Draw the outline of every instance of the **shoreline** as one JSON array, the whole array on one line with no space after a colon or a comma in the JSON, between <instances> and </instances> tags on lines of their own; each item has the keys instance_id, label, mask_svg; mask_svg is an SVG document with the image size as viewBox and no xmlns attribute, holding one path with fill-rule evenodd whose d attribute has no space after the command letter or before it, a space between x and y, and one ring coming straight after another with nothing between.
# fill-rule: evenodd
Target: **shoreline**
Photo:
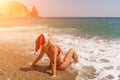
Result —
<instances>
[{"instance_id":1,"label":"shoreline","mask_svg":"<svg viewBox=\"0 0 120 80\"><path fill-rule=\"evenodd\" d=\"M75 80L75 75L73 75L73 74L66 71L61 71L57 70L57 77L55 78L51 77L50 72L52 71L48 69L48 64L43 62L39 62L42 64L38 64L34 67L31 67L27 64L32 61L33 61L33 58L30 56L24 55L18 54L20 53L16 53L13 51L9 50L5 50L1 48L0 49L0 65L1 63L0 68L0 80Z\"/></svg>"}]
</instances>

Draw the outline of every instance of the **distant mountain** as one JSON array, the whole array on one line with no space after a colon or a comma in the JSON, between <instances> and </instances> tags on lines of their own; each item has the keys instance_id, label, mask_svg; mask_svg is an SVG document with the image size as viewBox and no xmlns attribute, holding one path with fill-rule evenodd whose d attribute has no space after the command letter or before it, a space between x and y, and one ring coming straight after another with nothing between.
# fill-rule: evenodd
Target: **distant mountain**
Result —
<instances>
[{"instance_id":1,"label":"distant mountain","mask_svg":"<svg viewBox=\"0 0 120 80\"><path fill-rule=\"evenodd\" d=\"M25 6L21 3L13 1L8 1L10 2L7 2L0 4L0 17L38 17L39 15L39 14L35 6L33 7L32 11L30 11L25 7L27 6Z\"/></svg>"}]
</instances>

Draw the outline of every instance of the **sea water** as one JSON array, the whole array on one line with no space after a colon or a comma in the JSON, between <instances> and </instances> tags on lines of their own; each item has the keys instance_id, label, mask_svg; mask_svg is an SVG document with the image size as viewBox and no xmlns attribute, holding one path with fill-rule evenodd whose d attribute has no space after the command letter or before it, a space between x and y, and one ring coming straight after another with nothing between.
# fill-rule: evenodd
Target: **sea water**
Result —
<instances>
[{"instance_id":1,"label":"sea water","mask_svg":"<svg viewBox=\"0 0 120 80\"><path fill-rule=\"evenodd\" d=\"M70 49L68 48L74 48L77 54L79 59L79 63L72 63L67 70L68 71L76 75L76 80L120 80L120 18L36 18L38 19L32 18L34 19L23 19L19 20L19 19L16 20L12 19L12 22L1 23L2 25L0 29L0 40L1 44L4 43L12 42L19 46L24 45L23 47L19 48L13 47L14 48L16 49L16 53L17 52L23 51L20 53L27 54L34 54L35 40L39 34L44 32L53 34L53 42L58 45L62 48L62 53L63 53L62 57L64 57L65 53ZM1 48L4 46L0 46ZM19 43L16 42L19 41ZM44 56L43 61L45 57Z\"/></svg>"}]
</instances>

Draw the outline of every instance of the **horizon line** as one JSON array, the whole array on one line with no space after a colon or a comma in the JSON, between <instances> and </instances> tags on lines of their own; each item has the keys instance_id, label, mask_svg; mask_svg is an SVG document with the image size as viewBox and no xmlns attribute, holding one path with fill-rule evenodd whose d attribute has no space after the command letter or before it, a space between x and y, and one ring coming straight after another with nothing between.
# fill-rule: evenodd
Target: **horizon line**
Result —
<instances>
[{"instance_id":1,"label":"horizon line","mask_svg":"<svg viewBox=\"0 0 120 80\"><path fill-rule=\"evenodd\" d=\"M38 16L41 18L120 18L120 17L78 17L80 16L76 17L72 17L74 16L68 17L64 17L66 16L60 17L62 16L56 16L58 17L55 16L51 17L53 16L47 17L43 16L45 17L42 16Z\"/></svg>"}]
</instances>

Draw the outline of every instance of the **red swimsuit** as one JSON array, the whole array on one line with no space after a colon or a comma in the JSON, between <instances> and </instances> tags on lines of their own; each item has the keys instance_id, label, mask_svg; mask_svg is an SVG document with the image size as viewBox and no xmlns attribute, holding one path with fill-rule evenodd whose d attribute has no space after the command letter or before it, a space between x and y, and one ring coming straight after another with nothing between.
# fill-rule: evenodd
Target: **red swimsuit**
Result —
<instances>
[{"instance_id":1,"label":"red swimsuit","mask_svg":"<svg viewBox=\"0 0 120 80\"><path fill-rule=\"evenodd\" d=\"M58 50L57 52L58 52L57 56L59 56L61 52L61 48L57 46Z\"/></svg>"},{"instance_id":2,"label":"red swimsuit","mask_svg":"<svg viewBox=\"0 0 120 80\"><path fill-rule=\"evenodd\" d=\"M58 50L57 53L58 51L57 58L59 56L61 52L61 48L58 46L57 45ZM50 50L52 46L50 46L49 49Z\"/></svg>"},{"instance_id":3,"label":"red swimsuit","mask_svg":"<svg viewBox=\"0 0 120 80\"><path fill-rule=\"evenodd\" d=\"M57 47L58 49L57 53L58 51L57 57L60 55L62 50L61 49L58 45ZM58 65L57 63L57 67L60 67L64 62L65 61L61 61ZM50 48L53 46L50 46L49 51L50 49Z\"/></svg>"}]
</instances>

